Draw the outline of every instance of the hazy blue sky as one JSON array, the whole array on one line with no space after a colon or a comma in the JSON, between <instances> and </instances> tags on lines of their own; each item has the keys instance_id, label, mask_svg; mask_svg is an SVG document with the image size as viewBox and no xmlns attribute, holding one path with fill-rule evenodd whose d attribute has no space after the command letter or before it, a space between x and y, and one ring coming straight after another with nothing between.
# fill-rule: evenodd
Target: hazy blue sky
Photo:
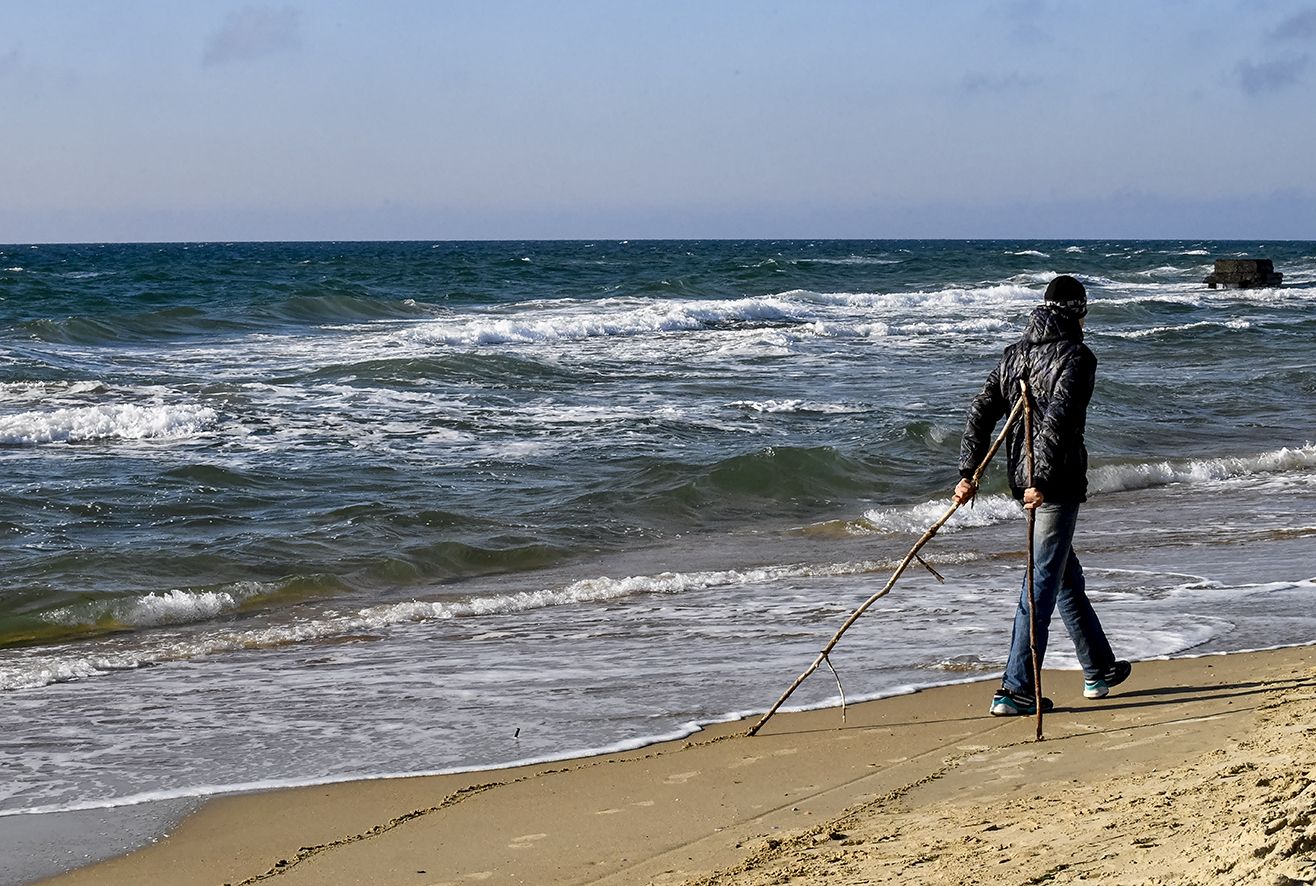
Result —
<instances>
[{"instance_id":1,"label":"hazy blue sky","mask_svg":"<svg viewBox=\"0 0 1316 886\"><path fill-rule=\"evenodd\" d=\"M0 0L0 242L91 240L621 237L1175 237L1316 238L1316 0L982 0L958 2L511 0L256 3L160 0Z\"/></svg>"}]
</instances>

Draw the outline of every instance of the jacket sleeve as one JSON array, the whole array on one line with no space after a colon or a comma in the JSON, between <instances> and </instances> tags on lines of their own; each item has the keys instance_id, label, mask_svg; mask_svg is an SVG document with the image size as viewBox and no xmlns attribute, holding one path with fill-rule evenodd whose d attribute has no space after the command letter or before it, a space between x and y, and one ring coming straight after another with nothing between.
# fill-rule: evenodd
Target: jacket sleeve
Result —
<instances>
[{"instance_id":1,"label":"jacket sleeve","mask_svg":"<svg viewBox=\"0 0 1316 886\"><path fill-rule=\"evenodd\" d=\"M1079 347L1066 362L1047 401L1045 410L1035 416L1033 447L1034 451L1034 485L1044 496L1048 494L1054 481L1063 481L1067 471L1073 471L1075 466L1062 464L1065 454L1076 437L1082 437L1086 421L1086 412L1095 385L1096 358L1086 347Z\"/></svg>"},{"instance_id":2,"label":"jacket sleeve","mask_svg":"<svg viewBox=\"0 0 1316 886\"><path fill-rule=\"evenodd\" d=\"M965 430L961 441L960 464L960 476L965 479L971 479L977 467L985 456L990 446L991 436L996 424L1007 413L1009 404L1002 395L1000 381L1002 364L998 364L988 376L983 388L969 406Z\"/></svg>"}]
</instances>

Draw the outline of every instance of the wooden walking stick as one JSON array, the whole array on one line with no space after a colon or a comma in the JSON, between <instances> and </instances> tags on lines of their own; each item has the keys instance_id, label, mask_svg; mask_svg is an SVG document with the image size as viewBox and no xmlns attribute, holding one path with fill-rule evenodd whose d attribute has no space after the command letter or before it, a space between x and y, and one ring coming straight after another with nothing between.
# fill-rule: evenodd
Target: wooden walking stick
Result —
<instances>
[{"instance_id":1,"label":"wooden walking stick","mask_svg":"<svg viewBox=\"0 0 1316 886\"><path fill-rule=\"evenodd\" d=\"M828 657L843 635L863 614L872 604L888 593L909 565L916 559L921 560L917 554L925 544L932 539L959 508L961 504L956 502L921 536L897 567L883 588L864 601L846 620L805 671L800 674L785 692L752 728L747 731L746 736L754 736L803 682L825 661L830 665ZM983 473L1003 442L1024 406L1022 398L1012 409L1002 430L973 474L971 481L976 489Z\"/></svg>"},{"instance_id":2,"label":"wooden walking stick","mask_svg":"<svg viewBox=\"0 0 1316 886\"><path fill-rule=\"evenodd\" d=\"M1026 510L1027 520L1027 562L1026 577L1029 613L1029 643L1033 669L1036 713L1036 741L1043 741L1043 712L1041 670L1036 641L1037 618L1034 585L1034 548L1035 508L1030 508ZM1025 380L1020 379L1021 401L1024 405L1025 448L1029 488L1033 486L1034 478L1032 415L1028 386Z\"/></svg>"}]
</instances>

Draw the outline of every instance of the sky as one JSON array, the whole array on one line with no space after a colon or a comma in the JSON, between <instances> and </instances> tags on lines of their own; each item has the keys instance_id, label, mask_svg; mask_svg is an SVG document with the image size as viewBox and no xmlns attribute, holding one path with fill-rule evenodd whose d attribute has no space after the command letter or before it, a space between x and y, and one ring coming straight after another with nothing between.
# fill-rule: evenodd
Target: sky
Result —
<instances>
[{"instance_id":1,"label":"sky","mask_svg":"<svg viewBox=\"0 0 1316 886\"><path fill-rule=\"evenodd\" d=\"M324 0L284 3L154 0L0 0L0 242L384 239L730 238L1181 238L1316 239L1316 0L698 0Z\"/></svg>"}]
</instances>

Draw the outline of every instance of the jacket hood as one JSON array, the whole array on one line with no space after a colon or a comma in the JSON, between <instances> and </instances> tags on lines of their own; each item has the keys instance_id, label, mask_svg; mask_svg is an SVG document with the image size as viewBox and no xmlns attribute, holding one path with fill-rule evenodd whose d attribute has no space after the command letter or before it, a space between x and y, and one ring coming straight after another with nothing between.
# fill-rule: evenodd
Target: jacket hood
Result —
<instances>
[{"instance_id":1,"label":"jacket hood","mask_svg":"<svg viewBox=\"0 0 1316 886\"><path fill-rule=\"evenodd\" d=\"M1079 317L1057 305L1048 303L1035 307L1023 336L1024 341L1031 344L1039 344L1047 342L1064 340L1077 343L1083 341L1083 331Z\"/></svg>"}]
</instances>

